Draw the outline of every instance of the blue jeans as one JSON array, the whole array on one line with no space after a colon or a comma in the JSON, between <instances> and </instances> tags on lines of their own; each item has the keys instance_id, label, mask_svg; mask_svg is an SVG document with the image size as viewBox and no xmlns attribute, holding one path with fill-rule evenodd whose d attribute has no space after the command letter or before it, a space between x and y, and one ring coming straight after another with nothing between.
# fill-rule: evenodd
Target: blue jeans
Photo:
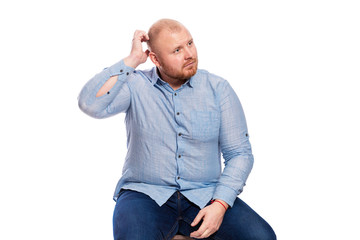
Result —
<instances>
[{"instance_id":1,"label":"blue jeans","mask_svg":"<svg viewBox=\"0 0 360 240\"><path fill-rule=\"evenodd\" d=\"M172 239L178 233L187 236L192 232L198 229L202 222L195 227L189 226L200 210L200 208L188 200L179 192L174 193L170 198L163 206L159 207L155 201L145 194L130 190L122 190L121 194L116 203L113 218L114 240L165 240ZM232 208L228 209L219 230L207 239L222 240L272 240L276 239L276 235L268 223L263 219L243 201L237 198Z\"/></svg>"}]
</instances>

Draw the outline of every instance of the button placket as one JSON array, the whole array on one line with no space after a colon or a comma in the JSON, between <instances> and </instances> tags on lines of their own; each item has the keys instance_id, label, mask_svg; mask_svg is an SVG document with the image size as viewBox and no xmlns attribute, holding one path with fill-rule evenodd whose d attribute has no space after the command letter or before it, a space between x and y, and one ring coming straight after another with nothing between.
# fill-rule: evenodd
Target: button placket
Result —
<instances>
[{"instance_id":1,"label":"button placket","mask_svg":"<svg viewBox=\"0 0 360 240\"><path fill-rule=\"evenodd\" d=\"M177 124L176 149L177 149L175 157L177 162L177 173L178 173L176 177L177 180L180 180L180 185L181 183L181 173L183 172L184 166L183 162L184 160L183 153L184 153L182 137L183 137L183 132L182 134L183 129L182 122L182 110L181 105L180 96L178 92L174 92L173 95L174 111L174 115L176 126Z\"/></svg>"},{"instance_id":2,"label":"button placket","mask_svg":"<svg viewBox=\"0 0 360 240\"><path fill-rule=\"evenodd\" d=\"M179 108L180 102L178 105L179 100L178 99L179 96L176 91L174 94L174 101L173 99L174 103L174 108L176 120L179 116L180 118L181 112Z\"/></svg>"}]
</instances>

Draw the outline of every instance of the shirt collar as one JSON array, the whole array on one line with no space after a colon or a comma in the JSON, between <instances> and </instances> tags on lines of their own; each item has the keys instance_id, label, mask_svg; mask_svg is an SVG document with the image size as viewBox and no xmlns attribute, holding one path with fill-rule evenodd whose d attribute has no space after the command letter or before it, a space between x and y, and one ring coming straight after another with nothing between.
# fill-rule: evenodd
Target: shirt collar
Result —
<instances>
[{"instance_id":1,"label":"shirt collar","mask_svg":"<svg viewBox=\"0 0 360 240\"><path fill-rule=\"evenodd\" d=\"M155 66L152 70L152 76L150 80L151 80L152 85L154 85L160 81L161 83L161 81L166 82L162 80L158 74L157 68ZM197 76L196 75L196 74L185 82L184 84L188 84L189 86L193 88L194 86L194 76Z\"/></svg>"}]
</instances>

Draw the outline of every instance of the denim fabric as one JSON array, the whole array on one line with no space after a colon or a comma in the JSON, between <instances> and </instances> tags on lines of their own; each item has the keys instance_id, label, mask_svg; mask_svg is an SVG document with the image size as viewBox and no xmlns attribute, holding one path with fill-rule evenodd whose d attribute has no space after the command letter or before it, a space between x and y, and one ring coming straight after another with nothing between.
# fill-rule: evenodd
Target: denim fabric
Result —
<instances>
[{"instance_id":1,"label":"denim fabric","mask_svg":"<svg viewBox=\"0 0 360 240\"><path fill-rule=\"evenodd\" d=\"M177 90L173 90L169 84L160 79L155 68L143 71L134 69L125 65L122 60L112 66L103 70L92 78L83 88L79 96L79 107L90 116L97 118L109 117L121 112L126 112L127 145L128 150L123 168L122 175L115 189L114 200L118 198L121 189L130 189L147 194L161 206L178 190L189 200L202 208L213 198L223 200L232 206L236 198L242 191L253 165L253 157L244 113L240 102L235 92L227 81L204 70L200 70ZM117 82L107 94L96 98L96 93L111 76L118 76ZM221 152L225 163L223 171L221 165Z\"/></svg>"},{"instance_id":2,"label":"denim fabric","mask_svg":"<svg viewBox=\"0 0 360 240\"><path fill-rule=\"evenodd\" d=\"M180 233L185 236L189 236L191 232L195 231L200 227L201 223L194 227L189 226L201 208L191 202L179 192L175 192L163 206L159 207L154 200L145 194L130 190L122 190L115 207L113 219L114 239L117 240L129 239L134 240L163 240L171 239L175 234ZM228 209L224 216L224 218L219 230L207 239L222 240L272 240L276 239L275 233L267 222L263 219L243 201L236 197L233 207Z\"/></svg>"}]
</instances>

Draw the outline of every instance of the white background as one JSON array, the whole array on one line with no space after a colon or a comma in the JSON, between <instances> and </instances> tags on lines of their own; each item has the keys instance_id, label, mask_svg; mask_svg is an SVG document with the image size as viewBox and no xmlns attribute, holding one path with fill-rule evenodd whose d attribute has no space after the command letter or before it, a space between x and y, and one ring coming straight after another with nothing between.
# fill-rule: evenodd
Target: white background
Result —
<instances>
[{"instance_id":1,"label":"white background","mask_svg":"<svg viewBox=\"0 0 360 240\"><path fill-rule=\"evenodd\" d=\"M136 29L147 30L154 21L165 17L179 20L191 31L198 49L200 68L204 68L227 79L236 91L244 107L255 158L255 165L241 197L273 226L280 240L327 239L360 239L359 226L359 155L360 117L359 110L360 22L360 10L358 1L305 0L299 1L201 1L197 0L167 1L74 1L35 1L2 1L0 5L1 42L0 47L1 73L0 110L1 114L0 217L0 239L112 239L112 216L114 204L112 195L119 177L126 152L126 138L123 114L104 120L92 119L81 112L77 105L77 97L83 85L96 73L126 56L130 51L132 35ZM149 60L141 69L153 67Z\"/></svg>"}]
</instances>

